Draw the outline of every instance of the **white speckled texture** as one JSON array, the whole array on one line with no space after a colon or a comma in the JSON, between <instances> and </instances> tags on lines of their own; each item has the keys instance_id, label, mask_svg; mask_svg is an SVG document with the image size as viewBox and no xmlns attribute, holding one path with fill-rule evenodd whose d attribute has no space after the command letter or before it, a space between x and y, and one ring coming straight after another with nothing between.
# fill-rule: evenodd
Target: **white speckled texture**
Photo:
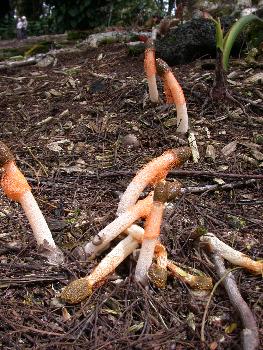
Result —
<instances>
[{"instance_id":1,"label":"white speckled texture","mask_svg":"<svg viewBox=\"0 0 263 350\"><path fill-rule=\"evenodd\" d=\"M41 245L45 243L45 240L52 248L56 248L56 246L51 233L44 217L31 191L26 191L21 197L20 201L21 205L24 210L27 217L31 226L34 235L38 245Z\"/></svg>"},{"instance_id":2,"label":"white speckled texture","mask_svg":"<svg viewBox=\"0 0 263 350\"><path fill-rule=\"evenodd\" d=\"M153 260L155 246L157 242L157 239L144 239L141 248L140 253L136 267L135 274L135 278L136 280L144 285L147 285L148 281L148 275L147 277L148 270L152 263L152 258Z\"/></svg>"},{"instance_id":3,"label":"white speckled texture","mask_svg":"<svg viewBox=\"0 0 263 350\"><path fill-rule=\"evenodd\" d=\"M158 89L157 91L156 76L155 75L147 77L148 82L149 94L149 95L151 102L156 103L158 102L159 98Z\"/></svg>"},{"instance_id":4,"label":"white speckled texture","mask_svg":"<svg viewBox=\"0 0 263 350\"><path fill-rule=\"evenodd\" d=\"M250 258L244 254L234 249L217 238L214 234L210 233L208 233L200 237L200 241L203 242L207 243L211 247L212 251L216 253L233 264L236 265L246 268L257 273L262 273L263 271L263 263L259 261L255 261Z\"/></svg>"},{"instance_id":5,"label":"white speckled texture","mask_svg":"<svg viewBox=\"0 0 263 350\"><path fill-rule=\"evenodd\" d=\"M121 198L118 206L117 215L123 213L136 203L141 193L147 185L155 180L157 176L161 177L159 180L164 177L165 177L167 173L173 165L178 159L176 153L170 150L165 152L165 153L149 162L146 166L141 169L133 179L129 185Z\"/></svg>"},{"instance_id":6,"label":"white speckled texture","mask_svg":"<svg viewBox=\"0 0 263 350\"><path fill-rule=\"evenodd\" d=\"M177 129L176 131L180 133L186 133L188 130L188 114L187 110L186 103L180 105L176 105L177 113Z\"/></svg>"},{"instance_id":7,"label":"white speckled texture","mask_svg":"<svg viewBox=\"0 0 263 350\"><path fill-rule=\"evenodd\" d=\"M99 239L101 239L101 243L98 245L94 245L92 241L89 242L85 245L84 250L87 255L88 259L91 259L95 257L99 252L103 251L105 247L107 247L108 243L112 241L115 238L127 228L133 224L139 217L135 214L137 213L132 213L129 211L121 215L108 225L95 236Z\"/></svg>"},{"instance_id":8,"label":"white speckled texture","mask_svg":"<svg viewBox=\"0 0 263 350\"><path fill-rule=\"evenodd\" d=\"M129 255L137 248L139 244L133 237L128 236L118 243L117 246L112 249L110 253L106 255L93 271L87 278L90 286L92 286L96 283L100 281L104 278L109 274L113 272L118 265Z\"/></svg>"}]
</instances>

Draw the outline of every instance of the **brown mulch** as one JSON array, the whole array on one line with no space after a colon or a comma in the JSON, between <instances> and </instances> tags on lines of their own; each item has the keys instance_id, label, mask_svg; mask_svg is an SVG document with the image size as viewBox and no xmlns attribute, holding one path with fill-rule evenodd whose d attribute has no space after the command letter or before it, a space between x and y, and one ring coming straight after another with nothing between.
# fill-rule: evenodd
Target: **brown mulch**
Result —
<instances>
[{"instance_id":1,"label":"brown mulch","mask_svg":"<svg viewBox=\"0 0 263 350\"><path fill-rule=\"evenodd\" d=\"M0 205L0 346L4 349L205 349L217 344L216 349L240 349L240 334L242 326L237 314L230 303L223 287L217 289L211 303L205 328L206 344L200 342L201 323L208 296L194 292L181 282L170 279L166 289L160 290L150 285L146 290L132 280L136 261L130 256L116 272L118 279L111 278L86 301L76 306L63 305L56 297L63 286L72 280L86 275L97 264L76 262L71 253L73 248L88 240L114 218L120 194L124 191L132 176L142 165L168 148L177 148L181 142L176 135L176 128L168 122L174 117L174 107L165 105L152 106L147 99L147 86L143 71L143 57L129 57L124 44L112 44L89 50L84 54L59 56L57 66L44 68L33 66L2 71L0 77L0 126L1 140L7 143L17 156L17 163L31 183L34 194L49 223L57 243L65 253L67 261L63 267L52 267L39 255L29 226L19 205L9 201L1 192ZM202 70L198 61L188 65L173 68L185 92L192 129L195 131L201 159L197 165L189 161L182 169L197 172L179 177L185 186L196 186L214 183L215 175L201 177L200 172L262 175L262 161L255 159L255 136L263 134L262 119L262 101L253 106L248 100L258 100L259 85L244 85L244 79L258 70L233 66L231 70L237 72L235 79L231 78L230 87L238 95L243 95L246 114L239 106L226 102L219 105L205 101L213 81L213 72ZM204 226L225 242L255 259L262 258L263 213L262 208L262 180L258 179L255 183L240 189L185 195L167 209L160 239L167 246L169 257L179 263L199 269L211 276L214 282L218 280L210 257L196 245L191 236L196 227ZM256 317L258 325L262 324L262 279L240 269L234 273L241 293ZM235 150L227 157L220 150L234 140L239 142ZM127 146L122 139L128 134L134 134L140 143L136 146ZM213 145L216 151L215 162L205 158L207 144ZM234 322L237 327L231 333L225 330ZM235 181L230 176L225 182Z\"/></svg>"}]
</instances>

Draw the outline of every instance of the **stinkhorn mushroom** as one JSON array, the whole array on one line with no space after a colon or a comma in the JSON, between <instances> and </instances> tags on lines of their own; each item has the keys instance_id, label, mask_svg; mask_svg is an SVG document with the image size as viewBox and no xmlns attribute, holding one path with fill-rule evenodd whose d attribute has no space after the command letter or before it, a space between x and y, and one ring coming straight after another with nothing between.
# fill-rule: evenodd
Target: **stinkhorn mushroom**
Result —
<instances>
[{"instance_id":1,"label":"stinkhorn mushroom","mask_svg":"<svg viewBox=\"0 0 263 350\"><path fill-rule=\"evenodd\" d=\"M154 42L152 39L148 39L146 43L144 63L144 67L147 78L149 91L149 95L151 102L156 103L158 103L159 99L159 97L156 80L156 75L155 54L155 47Z\"/></svg>"},{"instance_id":2,"label":"stinkhorn mushroom","mask_svg":"<svg viewBox=\"0 0 263 350\"><path fill-rule=\"evenodd\" d=\"M1 185L4 192L9 199L19 202L24 210L29 222L38 245L41 251L48 259L50 263L58 264L63 262L63 255L59 248L56 246L51 233L42 213L34 197L31 192L31 189L26 179L16 165L14 156L6 145L0 141L0 166L4 170L1 182Z\"/></svg>"},{"instance_id":3,"label":"stinkhorn mushroom","mask_svg":"<svg viewBox=\"0 0 263 350\"><path fill-rule=\"evenodd\" d=\"M154 197L152 207L150 214L146 217L144 236L139 257L137 263L135 273L135 279L144 285L146 285L148 280L148 270L151 266L155 248L160 232L165 202L167 201L167 193L165 184L165 180L156 185L154 192Z\"/></svg>"},{"instance_id":4,"label":"stinkhorn mushroom","mask_svg":"<svg viewBox=\"0 0 263 350\"><path fill-rule=\"evenodd\" d=\"M150 280L156 287L161 288L165 288L167 280L167 274L168 276L167 269L167 261L168 263L167 252L165 246L158 242L156 243L154 254L155 252L155 255L156 263L152 263L148 271L148 276Z\"/></svg>"},{"instance_id":5,"label":"stinkhorn mushroom","mask_svg":"<svg viewBox=\"0 0 263 350\"><path fill-rule=\"evenodd\" d=\"M186 160L190 158L191 154L191 149L188 147L181 147L177 149L171 149L165 152L160 156L154 159L141 169L133 179L122 196L119 203L117 213L119 215L125 212L132 206L136 203L141 193L145 188L149 184L154 184L164 179L171 168L182 165Z\"/></svg>"},{"instance_id":6,"label":"stinkhorn mushroom","mask_svg":"<svg viewBox=\"0 0 263 350\"><path fill-rule=\"evenodd\" d=\"M85 299L92 293L94 286L99 284L106 276L113 272L118 265L139 246L138 241L134 239L131 235L129 235L122 240L113 248L111 252L106 255L96 267L91 274L83 278L76 280L72 282L62 290L60 297L65 301L72 304L78 303Z\"/></svg>"},{"instance_id":7,"label":"stinkhorn mushroom","mask_svg":"<svg viewBox=\"0 0 263 350\"><path fill-rule=\"evenodd\" d=\"M157 243L155 249L155 255L156 263L152 264L148 272L148 275L152 283L159 288L165 288L168 273L167 268L172 276L177 278L187 284L193 289L207 290L211 290L213 287L212 279L210 277L203 275L192 275L176 265L173 261L167 258L167 252L165 247L161 243Z\"/></svg>"},{"instance_id":8,"label":"stinkhorn mushroom","mask_svg":"<svg viewBox=\"0 0 263 350\"><path fill-rule=\"evenodd\" d=\"M199 275L192 275L176 265L173 261L168 259L167 263L167 267L173 276L181 280L187 284L192 288L194 289L207 290L211 290L213 287L212 280L210 277L203 275L197 276Z\"/></svg>"},{"instance_id":9,"label":"stinkhorn mushroom","mask_svg":"<svg viewBox=\"0 0 263 350\"><path fill-rule=\"evenodd\" d=\"M126 229L130 227L134 222L140 218L144 218L149 214L153 200L151 193L144 199L139 201L133 206L119 216L102 230L89 242L84 246L84 250L86 257L90 260L107 248L109 243Z\"/></svg>"},{"instance_id":10,"label":"stinkhorn mushroom","mask_svg":"<svg viewBox=\"0 0 263 350\"><path fill-rule=\"evenodd\" d=\"M174 76L168 64L161 59L157 59L156 62L157 73L161 76L164 82L165 93L167 97L167 102L170 103L172 98L176 106L177 114L177 132L183 134L187 133L189 127L188 124L188 116L185 98L184 95L183 90Z\"/></svg>"},{"instance_id":11,"label":"stinkhorn mushroom","mask_svg":"<svg viewBox=\"0 0 263 350\"><path fill-rule=\"evenodd\" d=\"M220 240L212 233L207 233L199 237L199 241L206 247L210 250L219 255L233 264L244 268L256 274L263 274L263 261L254 261L248 256L234 249L225 243Z\"/></svg>"}]
</instances>

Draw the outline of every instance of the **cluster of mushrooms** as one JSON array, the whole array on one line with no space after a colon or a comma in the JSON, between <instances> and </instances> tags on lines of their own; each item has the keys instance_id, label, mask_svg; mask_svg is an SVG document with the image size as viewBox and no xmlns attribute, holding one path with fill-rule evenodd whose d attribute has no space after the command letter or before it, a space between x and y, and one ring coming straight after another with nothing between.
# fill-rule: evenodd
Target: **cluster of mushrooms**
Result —
<instances>
[{"instance_id":1,"label":"cluster of mushrooms","mask_svg":"<svg viewBox=\"0 0 263 350\"><path fill-rule=\"evenodd\" d=\"M93 259L107 249L113 240L122 234L126 235L99 263L90 275L72 282L62 290L60 298L69 303L77 303L88 297L97 286L101 285L123 260L141 246L140 252L135 271L135 279L144 285L148 283L149 278L157 287L165 288L168 271L173 276L188 284L190 288L208 290L212 288L212 281L210 277L203 275L193 275L184 270L168 259L166 248L159 242L159 237L164 210L167 202L172 200L184 193L184 189L178 181L169 182L165 180L168 173L173 167L182 165L191 155L190 147L182 147L177 149L171 149L151 161L140 170L128 186L119 203L117 213L117 218L102 230L80 249L84 251L87 261ZM64 259L61 251L56 245L46 222L31 192L29 184L16 165L14 156L6 145L0 141L0 166L3 172L1 183L2 189L9 199L19 202L24 210L29 222L38 245L42 252L52 264L63 264ZM253 260L222 242L211 233L204 233L198 239L212 251L234 264L245 268L256 274L262 274L263 268L263 262ZM147 186L153 186L154 190L143 199L138 199ZM135 223L139 220L144 220L144 228Z\"/></svg>"},{"instance_id":2,"label":"cluster of mushrooms","mask_svg":"<svg viewBox=\"0 0 263 350\"><path fill-rule=\"evenodd\" d=\"M165 287L168 273L188 284L190 288L208 290L212 289L212 279L204 274L193 275L178 266L168 258L165 246L161 244L159 238L164 211L167 203L185 193L184 189L178 181L166 181L167 174L173 167L181 165L191 157L192 151L190 147L182 147L177 149L171 149L151 161L141 169L133 179L120 199L115 220L108 225L83 246L79 248L80 255L89 261L98 256L110 247L111 242L118 237L122 239L99 263L90 275L72 282L61 291L60 298L69 303L79 303L90 295L97 286L101 285L123 260L140 247L140 252L135 271L135 280L146 286L149 280L161 289ZM49 228L25 178L16 165L15 158L7 146L0 140L0 166L2 170L1 187L9 199L19 202L24 210L30 224L38 246L41 252L51 264L63 264L64 258L62 251L56 246ZM155 59L155 53L154 40L149 39L146 44L144 65L148 83L150 101L158 104L159 98L156 80L156 73L162 78L167 103L175 103L177 114L177 132L184 134L188 132L188 116L184 93L168 65L161 59ZM263 262L253 260L219 240L213 233L203 233L198 238L199 242L207 248L233 264L243 267L256 274L263 274ZM154 189L143 199L139 199L146 187L150 186ZM144 228L137 224L138 220L144 221Z\"/></svg>"}]
</instances>

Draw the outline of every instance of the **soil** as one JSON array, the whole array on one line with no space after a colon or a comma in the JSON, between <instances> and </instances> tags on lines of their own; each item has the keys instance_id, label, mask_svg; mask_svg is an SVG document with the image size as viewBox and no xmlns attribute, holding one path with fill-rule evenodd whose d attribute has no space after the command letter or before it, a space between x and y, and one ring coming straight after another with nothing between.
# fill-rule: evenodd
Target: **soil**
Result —
<instances>
[{"instance_id":1,"label":"soil","mask_svg":"<svg viewBox=\"0 0 263 350\"><path fill-rule=\"evenodd\" d=\"M149 102L143 68L143 56L136 57L128 56L125 44L107 44L80 54L60 55L55 66L43 68L32 66L8 69L0 74L0 123L1 140L8 144L16 156L17 164L26 176L49 224L56 242L66 255L64 266L50 266L38 251L29 225L19 204L9 201L1 192L0 205L0 343L3 349L228 349L240 349L242 325L237 313L233 308L222 285L217 287L210 303L205 325L205 344L200 341L201 322L208 299L208 294L194 291L180 281L170 277L166 289L158 289L151 285L145 289L134 281L135 258L131 256L84 302L73 306L64 304L59 299L59 291L71 281L88 274L101 259L86 263L76 260L72 253L73 248L86 242L114 219L120 195L126 188L136 171L150 160L170 148L176 148L187 142L177 135L174 123L175 109L173 105L160 104L155 107ZM263 109L260 83L244 83L247 77L260 71L256 68L231 64L228 90L240 98L237 104L227 100L219 104L207 99L213 83L213 70L202 69L200 60L190 64L172 67L185 92L191 125L195 133L201 158L197 165L189 160L183 167L183 175L175 172L169 178L178 178L186 187L213 184L219 179L228 183L244 180L249 175L262 175L262 166L260 137L263 133L262 116ZM212 277L214 284L218 279L209 252L205 252L192 238L196 228L202 226L233 247L255 259L262 258L263 213L262 208L262 176L254 182L228 191L206 191L201 194L186 194L167 207L160 238L167 248L169 257L182 265L198 269ZM234 273L240 291L256 318L258 325L262 324L262 278L239 268ZM213 145L216 159L206 158L207 145ZM127 145L125 137L129 134L136 135L138 143ZM228 156L221 149L230 144ZM159 91L162 91L162 82L158 81Z\"/></svg>"}]
</instances>

